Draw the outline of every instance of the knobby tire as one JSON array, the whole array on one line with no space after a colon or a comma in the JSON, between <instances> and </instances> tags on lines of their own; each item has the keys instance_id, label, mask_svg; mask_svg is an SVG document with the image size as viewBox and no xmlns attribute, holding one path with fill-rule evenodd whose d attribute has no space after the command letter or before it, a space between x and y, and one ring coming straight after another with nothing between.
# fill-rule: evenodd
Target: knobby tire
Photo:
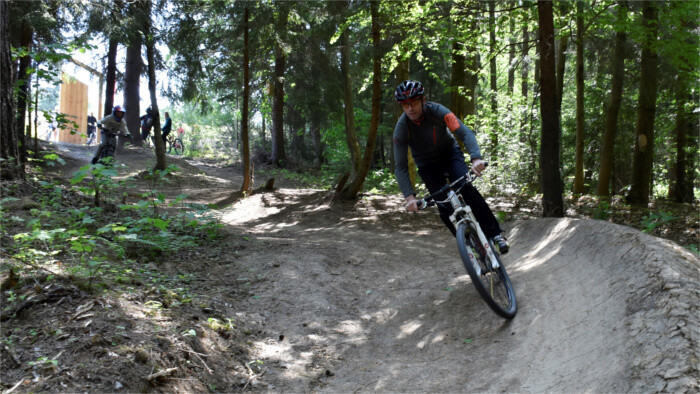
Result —
<instances>
[{"instance_id":1,"label":"knobby tire","mask_svg":"<svg viewBox=\"0 0 700 394\"><path fill-rule=\"evenodd\" d=\"M173 140L172 141L168 140L168 153L170 153L174 148L175 152L173 152L177 155L181 155L184 151L184 145L181 140L180 138L177 138Z\"/></svg>"},{"instance_id":2,"label":"knobby tire","mask_svg":"<svg viewBox=\"0 0 700 394\"><path fill-rule=\"evenodd\" d=\"M495 250L493 252L498 260L500 267L495 270L490 270L487 265L487 258L479 239L475 229L471 229L467 223L463 223L459 225L457 232L457 242L459 251L464 265L471 279L479 294L493 311L500 316L509 319L513 318L517 311L517 304L514 290L504 266ZM481 266L482 275L478 275L475 265Z\"/></svg>"}]
</instances>

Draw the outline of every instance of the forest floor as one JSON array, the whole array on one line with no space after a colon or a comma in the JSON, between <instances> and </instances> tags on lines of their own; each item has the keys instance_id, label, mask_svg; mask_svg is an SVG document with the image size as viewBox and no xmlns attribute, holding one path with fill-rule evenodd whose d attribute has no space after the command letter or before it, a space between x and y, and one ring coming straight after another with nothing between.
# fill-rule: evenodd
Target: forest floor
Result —
<instances>
[{"instance_id":1,"label":"forest floor","mask_svg":"<svg viewBox=\"0 0 700 394\"><path fill-rule=\"evenodd\" d=\"M259 192L215 211L224 226L223 237L190 250L138 259L141 269L159 280L149 282L134 273L101 292L75 284L71 275L34 275L13 282L6 267L17 262L0 253L0 278L3 284L0 336L0 388L6 392L228 392L233 391L312 392L624 392L697 392L700 388L698 366L700 343L700 258L680 245L698 248L698 206L656 203L653 213L615 201L603 206L589 197L569 202L568 218L538 219L538 201L511 196L487 199L503 224L513 248L503 257L518 297L519 313L509 322L497 316L480 299L462 265L454 240L433 211L405 214L399 196L366 195L354 202L333 202L331 191L303 188L291 180L277 179L274 190ZM240 166L168 156L168 160L181 168L161 190L169 201L184 192L192 203L210 204L224 200L241 186ZM68 184L75 171L89 162L95 147L52 144L65 163L46 170L43 176ZM130 147L118 152L119 178L137 175L154 164L153 151ZM3 215L26 216L27 209L38 206L35 187L13 187L13 195L23 203L4 208ZM122 202L136 202L138 193L153 188L146 180L137 180ZM266 181L265 169L259 165L255 186ZM638 226L664 239L616 223ZM79 204L83 200L66 198L64 204Z\"/></svg>"}]
</instances>

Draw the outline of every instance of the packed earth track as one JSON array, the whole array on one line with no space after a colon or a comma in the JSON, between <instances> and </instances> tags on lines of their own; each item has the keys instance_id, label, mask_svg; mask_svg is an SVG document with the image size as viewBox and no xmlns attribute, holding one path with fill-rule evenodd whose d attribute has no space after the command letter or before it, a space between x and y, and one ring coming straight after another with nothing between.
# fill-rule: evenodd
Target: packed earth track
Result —
<instances>
[{"instance_id":1,"label":"packed earth track","mask_svg":"<svg viewBox=\"0 0 700 394\"><path fill-rule=\"evenodd\" d=\"M700 263L697 256L669 241L603 221L570 218L522 220L503 224L512 246L504 260L518 297L519 311L513 320L504 320L493 313L479 297L463 267L453 238L432 210L410 215L401 211L399 197L367 196L355 203L334 201L331 191L292 188L282 183L278 190L256 193L219 210L223 224L249 241L244 248L231 244L217 260L170 262L167 266L196 273L199 290L223 314L234 315L253 332L246 340L249 378L214 391L337 392L697 392L699 387L698 354L700 334ZM172 194L187 193L197 202L215 203L240 187L240 172L234 167L219 167L199 161L168 158L184 169ZM153 162L152 152L132 147L116 158L127 165L119 174L137 173ZM57 148L66 159L65 177L87 162L91 150L63 144ZM159 388L165 391L202 390L202 386L173 383ZM145 389L128 385L127 391Z\"/></svg>"}]
</instances>

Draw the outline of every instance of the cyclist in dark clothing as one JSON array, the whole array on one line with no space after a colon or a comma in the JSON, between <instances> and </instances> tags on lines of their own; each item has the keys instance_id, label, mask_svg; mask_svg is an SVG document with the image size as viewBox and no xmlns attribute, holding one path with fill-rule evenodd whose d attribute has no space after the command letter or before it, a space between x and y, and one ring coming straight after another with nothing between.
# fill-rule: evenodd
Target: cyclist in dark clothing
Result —
<instances>
[{"instance_id":1,"label":"cyclist in dark clothing","mask_svg":"<svg viewBox=\"0 0 700 394\"><path fill-rule=\"evenodd\" d=\"M152 108L149 106L146 111L146 114L140 117L141 125L141 136L144 141L146 141L150 134L153 125Z\"/></svg>"},{"instance_id":2,"label":"cyclist in dark clothing","mask_svg":"<svg viewBox=\"0 0 700 394\"><path fill-rule=\"evenodd\" d=\"M97 119L95 118L93 113L89 113L91 114L87 117L87 140L86 144L91 145L93 141L96 134L96 125Z\"/></svg>"},{"instance_id":3,"label":"cyclist in dark clothing","mask_svg":"<svg viewBox=\"0 0 700 394\"><path fill-rule=\"evenodd\" d=\"M397 88L395 94L396 101L400 104L404 112L396 124L393 141L396 166L395 173L406 203L406 211L417 212L417 199L409 177L407 154L409 146L418 169L418 173L431 194L435 193L447 183L447 178L451 182L470 171L455 137L462 141L470 156L472 169L479 175L487 166L482 159L479 147L473 131L467 127L450 111L440 104L426 101L424 95L424 88L420 82L407 80L401 83ZM465 201L471 208L485 235L493 240L502 255L509 250L509 243L501 234L501 230L497 220L484 199L474 186L468 184L460 190ZM438 203L440 216L452 233L456 235L456 230L449 219L453 208Z\"/></svg>"},{"instance_id":4,"label":"cyclist in dark clothing","mask_svg":"<svg viewBox=\"0 0 700 394\"><path fill-rule=\"evenodd\" d=\"M172 122L168 112L165 112L165 121L164 125L161 130L162 134L163 141L166 142L166 137L170 134L172 126Z\"/></svg>"}]
</instances>

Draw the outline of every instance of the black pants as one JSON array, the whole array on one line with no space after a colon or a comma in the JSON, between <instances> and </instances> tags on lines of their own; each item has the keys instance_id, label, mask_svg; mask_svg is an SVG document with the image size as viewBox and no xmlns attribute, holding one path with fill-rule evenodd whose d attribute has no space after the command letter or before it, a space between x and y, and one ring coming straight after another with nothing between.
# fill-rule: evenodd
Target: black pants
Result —
<instances>
[{"instance_id":1,"label":"black pants","mask_svg":"<svg viewBox=\"0 0 700 394\"><path fill-rule=\"evenodd\" d=\"M460 148L457 146L437 161L421 166L418 170L420 176L431 194L435 193L447 184L448 180L452 182L467 173L469 169L464 159L464 155ZM469 184L461 188L461 193L465 201L471 208L482 230L487 237L494 237L502 232L498 222L483 197L473 185ZM454 209L449 204L438 204L440 216L443 221L451 232L456 236L456 230L451 222L449 218ZM436 197L439 199L446 199L446 195Z\"/></svg>"},{"instance_id":2,"label":"black pants","mask_svg":"<svg viewBox=\"0 0 700 394\"><path fill-rule=\"evenodd\" d=\"M102 140L92 161L93 165L103 158L109 157L113 157L116 150L117 144L117 135L109 132L102 131L101 134Z\"/></svg>"}]
</instances>

